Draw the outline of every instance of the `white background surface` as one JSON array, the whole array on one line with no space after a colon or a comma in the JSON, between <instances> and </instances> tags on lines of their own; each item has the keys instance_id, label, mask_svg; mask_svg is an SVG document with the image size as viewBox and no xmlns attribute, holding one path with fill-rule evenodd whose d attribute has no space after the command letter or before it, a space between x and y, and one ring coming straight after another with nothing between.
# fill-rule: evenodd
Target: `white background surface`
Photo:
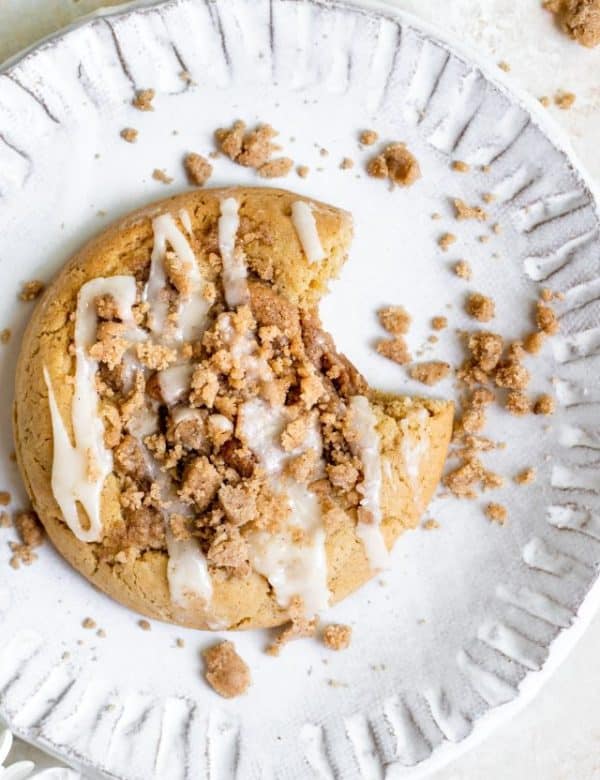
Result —
<instances>
[{"instance_id":1,"label":"white background surface","mask_svg":"<svg viewBox=\"0 0 600 780\"><path fill-rule=\"evenodd\" d=\"M488 53L497 61L504 60L510 63L512 78L534 96L551 95L560 88L577 93L576 105L566 113L554 107L549 110L567 131L577 152L600 183L600 48L589 51L571 42L555 29L548 14L542 11L538 0L395 0L395 5L411 11L463 41ZM600 619L598 615L584 638L534 702L510 723L506 724L484 743L446 768L432 775L433 780L526 780L587 780L600 777L600 708L597 693L600 689ZM0 60L79 15L103 5L93 0L0 0Z\"/></svg>"}]
</instances>

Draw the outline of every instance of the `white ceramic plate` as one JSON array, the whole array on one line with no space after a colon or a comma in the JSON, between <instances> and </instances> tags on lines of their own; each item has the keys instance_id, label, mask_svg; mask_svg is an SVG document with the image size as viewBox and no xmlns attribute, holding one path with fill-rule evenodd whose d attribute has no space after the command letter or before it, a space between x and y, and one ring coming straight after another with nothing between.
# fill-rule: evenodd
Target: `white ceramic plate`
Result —
<instances>
[{"instance_id":1,"label":"white ceramic plate","mask_svg":"<svg viewBox=\"0 0 600 780\"><path fill-rule=\"evenodd\" d=\"M0 75L0 310L15 336L2 353L1 413L5 433L0 464L7 488L20 495L8 436L14 362L29 308L15 301L20 282L37 276L48 280L74 249L118 215L186 187L180 160L187 151L210 152L214 129L235 119L270 122L279 130L286 153L312 170L306 181L292 175L283 185L349 209L355 216L356 236L350 261L321 310L339 345L374 384L392 390L420 391L399 368L376 355L371 344L380 334L374 313L381 303L404 303L413 314L412 347L426 343L431 315L447 314L451 325L428 354L460 360L456 328L468 326L461 307L468 288L494 296L498 314L493 328L511 338L529 331L539 281L567 294L560 306L562 332L532 364L532 392L553 391L561 405L554 418L516 418L495 410L487 432L509 444L486 461L508 477L506 487L473 503L437 499L429 511L441 528L408 534L397 544L391 569L324 617L354 625L352 647L336 655L310 641L291 644L277 661L262 653L266 637L260 631L234 637L239 650L252 666L254 683L247 697L225 703L202 682L199 651L216 637L155 623L150 634L139 630L136 616L94 590L45 545L35 566L15 573L7 566L8 548L0 546L0 712L17 734L96 776L137 778L367 778L423 776L479 737L533 693L583 630L593 606L600 538L597 407L600 402L600 255L598 210L588 181L534 105L510 91L502 74L441 41L414 20L373 4L357 7L303 0L176 0L90 20L31 51ZM393 191L365 176L356 132L374 126L385 140L405 140L421 162L424 178L411 189ZM504 230L498 236L477 222L454 222L449 197L478 202L485 191L497 196L487 209ZM252 173L219 158L211 185L257 182ZM129 105L135 88L156 88L155 112L141 114ZM510 509L506 527L488 523L481 513L486 500L498 500ZM539 469L536 484L515 489L509 477L528 465ZM464 256L475 269L469 286L449 271L451 263ZM141 130L137 145L123 143L118 132L127 125ZM153 168L165 168L175 179L168 187L150 178ZM435 241L447 229L459 238L444 254ZM87 615L108 633L104 639L80 627ZM472 163L469 175L450 172L451 158ZM357 160L352 172L338 169L344 155ZM454 394L449 380L435 389L442 395ZM178 75L185 68L196 83L188 86ZM175 649L175 637L185 637L186 649Z\"/></svg>"}]
</instances>

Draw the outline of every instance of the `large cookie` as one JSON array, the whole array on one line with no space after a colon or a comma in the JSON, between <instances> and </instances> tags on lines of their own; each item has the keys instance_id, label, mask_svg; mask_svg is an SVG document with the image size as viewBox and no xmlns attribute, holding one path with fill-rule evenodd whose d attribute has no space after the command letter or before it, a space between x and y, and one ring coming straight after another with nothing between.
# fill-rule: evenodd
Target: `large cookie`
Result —
<instances>
[{"instance_id":1,"label":"large cookie","mask_svg":"<svg viewBox=\"0 0 600 780\"><path fill-rule=\"evenodd\" d=\"M31 500L54 545L75 568L108 594L144 615L199 628L242 628L279 625L301 601L308 616L347 595L386 564L387 551L404 529L415 527L439 480L452 430L451 403L386 395L373 391L322 330L315 307L330 278L339 273L351 241L352 219L345 212L282 190L233 188L199 191L174 197L126 217L86 245L63 269L40 302L27 329L18 366L14 423L18 460Z\"/></svg>"}]
</instances>

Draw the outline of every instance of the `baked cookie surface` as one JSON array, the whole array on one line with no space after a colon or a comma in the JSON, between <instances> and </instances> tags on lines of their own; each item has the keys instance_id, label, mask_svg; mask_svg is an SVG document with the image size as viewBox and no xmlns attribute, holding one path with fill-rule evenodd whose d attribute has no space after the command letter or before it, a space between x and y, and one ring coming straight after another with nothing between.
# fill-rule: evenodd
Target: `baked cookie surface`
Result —
<instances>
[{"instance_id":1,"label":"baked cookie surface","mask_svg":"<svg viewBox=\"0 0 600 780\"><path fill-rule=\"evenodd\" d=\"M404 529L415 527L439 480L451 432L453 411L451 403L386 395L374 392L321 328L316 307L329 279L340 273L353 234L350 215L286 191L262 188L201 189L175 197L130 215L87 244L63 269L38 305L25 335L18 367L14 421L17 456L31 501L56 548L76 569L112 597L147 616L198 628L243 628L277 625L287 620L292 601L299 599L310 616L359 587L386 563L387 552Z\"/></svg>"}]
</instances>

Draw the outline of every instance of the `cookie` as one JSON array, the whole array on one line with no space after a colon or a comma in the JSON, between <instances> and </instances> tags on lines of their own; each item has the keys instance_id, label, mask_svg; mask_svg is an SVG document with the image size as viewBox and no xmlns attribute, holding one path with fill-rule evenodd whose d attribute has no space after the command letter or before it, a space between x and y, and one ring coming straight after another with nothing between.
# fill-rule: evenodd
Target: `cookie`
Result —
<instances>
[{"instance_id":1,"label":"cookie","mask_svg":"<svg viewBox=\"0 0 600 780\"><path fill-rule=\"evenodd\" d=\"M88 243L64 268L40 300L24 337L17 374L14 426L18 462L31 500L54 545L70 564L107 594L143 615L192 627L218 629L274 626L286 621L292 600L310 616L349 594L387 564L388 551L404 529L415 527L439 480L451 434L453 410L448 402L394 396L373 391L322 329L316 308L329 280L340 272L350 245L353 224L348 213L285 191L265 188L232 188L195 191L166 200L130 215Z\"/></svg>"}]
</instances>

